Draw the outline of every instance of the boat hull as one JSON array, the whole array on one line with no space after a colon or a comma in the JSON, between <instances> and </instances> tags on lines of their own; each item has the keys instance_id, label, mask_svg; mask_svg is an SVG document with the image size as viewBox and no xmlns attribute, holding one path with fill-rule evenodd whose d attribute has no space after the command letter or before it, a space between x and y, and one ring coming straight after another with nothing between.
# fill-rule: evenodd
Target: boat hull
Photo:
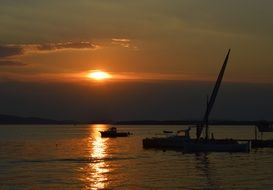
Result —
<instances>
[{"instance_id":1,"label":"boat hull","mask_svg":"<svg viewBox=\"0 0 273 190\"><path fill-rule=\"evenodd\" d=\"M161 137L162 138L158 137L148 138L143 139L143 148L147 149L151 148L158 149L183 149L184 147L184 142L189 139L186 139L188 138L177 136L173 136L175 137L169 137L165 138Z\"/></svg>"},{"instance_id":2,"label":"boat hull","mask_svg":"<svg viewBox=\"0 0 273 190\"><path fill-rule=\"evenodd\" d=\"M219 142L215 141L217 142L185 142L184 145L184 151L189 153L202 152L249 152L251 149L251 143L249 142L242 143L234 142Z\"/></svg>"},{"instance_id":3,"label":"boat hull","mask_svg":"<svg viewBox=\"0 0 273 190\"><path fill-rule=\"evenodd\" d=\"M130 133L124 132L119 132L105 131L100 131L101 135L101 137L105 138L109 138L122 137L127 137L131 134Z\"/></svg>"},{"instance_id":4,"label":"boat hull","mask_svg":"<svg viewBox=\"0 0 273 190\"><path fill-rule=\"evenodd\" d=\"M273 140L251 140L251 144L253 148L273 148Z\"/></svg>"}]
</instances>

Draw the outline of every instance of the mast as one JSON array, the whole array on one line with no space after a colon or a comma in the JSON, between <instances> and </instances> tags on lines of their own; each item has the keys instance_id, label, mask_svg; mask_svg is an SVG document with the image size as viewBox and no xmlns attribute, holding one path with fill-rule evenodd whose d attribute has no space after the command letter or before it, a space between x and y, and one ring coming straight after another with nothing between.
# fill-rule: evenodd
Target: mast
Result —
<instances>
[{"instance_id":1,"label":"mast","mask_svg":"<svg viewBox=\"0 0 273 190\"><path fill-rule=\"evenodd\" d=\"M208 140L209 136L209 131L208 122L208 118L205 118L204 122L205 124L205 139ZM206 113L208 111L209 103L209 97L207 94L206 108Z\"/></svg>"},{"instance_id":2,"label":"mast","mask_svg":"<svg viewBox=\"0 0 273 190\"><path fill-rule=\"evenodd\" d=\"M204 125L205 123L206 131L206 135L205 139L207 139L209 138L208 129L208 124L209 116L211 112L217 96L225 71L228 60L229 59L230 49L229 49L224 61L224 62L221 69L214 87L212 94L208 103L207 102L207 106L205 114L203 120L203 122L200 127L197 127L197 139L199 139L202 133Z\"/></svg>"}]
</instances>

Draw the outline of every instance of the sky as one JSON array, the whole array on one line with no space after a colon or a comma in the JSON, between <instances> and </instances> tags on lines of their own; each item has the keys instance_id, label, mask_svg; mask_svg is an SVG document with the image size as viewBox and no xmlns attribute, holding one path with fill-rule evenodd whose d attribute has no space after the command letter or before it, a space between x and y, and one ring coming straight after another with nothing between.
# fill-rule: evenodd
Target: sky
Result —
<instances>
[{"instance_id":1,"label":"sky","mask_svg":"<svg viewBox=\"0 0 273 190\"><path fill-rule=\"evenodd\" d=\"M273 2L269 0L260 1L256 0L220 0L141 0L137 1L117 0L46 0L0 0L0 113L24 116L35 116L59 119L90 120L120 120L153 119L161 120L170 119L201 119L204 113L206 98L211 92L213 85L228 49L231 48L231 54L221 90L211 117L216 119L257 120L264 119L273 120L272 106L273 82L273 58L272 54L273 44ZM93 80L85 76L92 70L100 70L108 72L113 78L103 81Z\"/></svg>"}]
</instances>

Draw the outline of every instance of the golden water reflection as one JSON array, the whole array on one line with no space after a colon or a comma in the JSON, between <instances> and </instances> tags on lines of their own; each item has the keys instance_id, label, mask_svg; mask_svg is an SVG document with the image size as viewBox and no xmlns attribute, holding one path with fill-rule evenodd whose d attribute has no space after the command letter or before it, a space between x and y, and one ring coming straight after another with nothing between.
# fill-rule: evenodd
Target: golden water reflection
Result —
<instances>
[{"instance_id":1,"label":"golden water reflection","mask_svg":"<svg viewBox=\"0 0 273 190\"><path fill-rule=\"evenodd\" d=\"M98 124L94 125L90 125L89 128L89 136L88 141L89 151L90 163L84 168L85 176L86 189L105 189L107 185L108 181L107 173L110 171L109 168L109 164L107 164L105 160L107 157L108 139L106 138L101 138L99 131L104 130L106 130L109 126L102 124Z\"/></svg>"}]
</instances>

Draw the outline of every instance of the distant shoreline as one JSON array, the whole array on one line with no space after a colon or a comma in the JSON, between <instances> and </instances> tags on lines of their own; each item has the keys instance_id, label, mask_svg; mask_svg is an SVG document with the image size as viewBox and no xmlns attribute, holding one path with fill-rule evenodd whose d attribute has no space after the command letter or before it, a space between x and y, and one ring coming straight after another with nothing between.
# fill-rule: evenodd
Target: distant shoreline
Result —
<instances>
[{"instance_id":1,"label":"distant shoreline","mask_svg":"<svg viewBox=\"0 0 273 190\"><path fill-rule=\"evenodd\" d=\"M202 121L197 120L191 121L183 120L185 121L175 121L169 120L171 121L121 121L113 123L115 125L196 125L201 123ZM209 125L255 125L261 121L233 121L231 120L229 121L214 120L209 122ZM273 124L273 121L269 121L270 124Z\"/></svg>"},{"instance_id":2,"label":"distant shoreline","mask_svg":"<svg viewBox=\"0 0 273 190\"><path fill-rule=\"evenodd\" d=\"M47 119L35 117L22 117L10 115L6 115L0 114L0 125L71 125L92 124L101 124L122 125L196 125L201 123L201 121L199 120L161 120L163 121L157 120L138 120L118 121L109 121L105 120L97 121L81 122L83 121L61 120L57 120ZM261 121L250 121L218 120L211 120L208 125L255 125ZM269 121L270 124L273 124L273 121Z\"/></svg>"}]
</instances>

